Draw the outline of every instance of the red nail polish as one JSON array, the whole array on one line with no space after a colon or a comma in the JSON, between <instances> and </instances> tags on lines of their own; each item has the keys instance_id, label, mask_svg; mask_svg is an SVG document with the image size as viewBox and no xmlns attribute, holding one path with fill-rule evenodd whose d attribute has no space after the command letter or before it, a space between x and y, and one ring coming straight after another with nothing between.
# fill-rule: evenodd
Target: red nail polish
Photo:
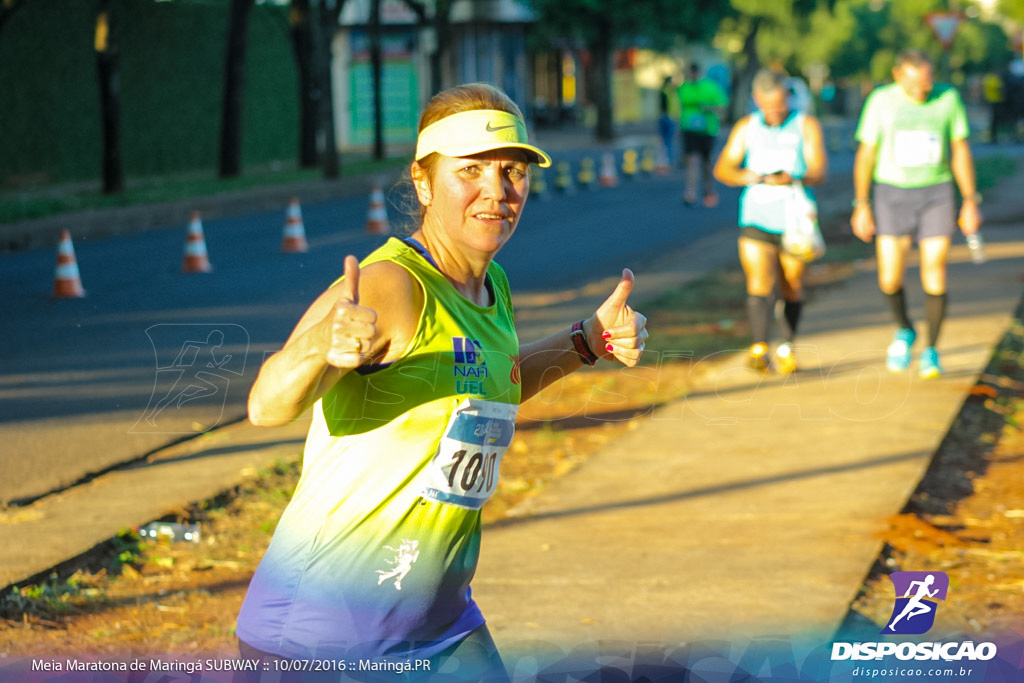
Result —
<instances>
[{"instance_id":1,"label":"red nail polish","mask_svg":"<svg viewBox=\"0 0 1024 683\"><path fill-rule=\"evenodd\" d=\"M611 336L609 331L604 331L602 334L602 338L607 340Z\"/></svg>"},{"instance_id":2,"label":"red nail polish","mask_svg":"<svg viewBox=\"0 0 1024 683\"><path fill-rule=\"evenodd\" d=\"M605 348L606 348L606 350L610 352L614 350L614 346L611 344L607 344Z\"/></svg>"}]
</instances>

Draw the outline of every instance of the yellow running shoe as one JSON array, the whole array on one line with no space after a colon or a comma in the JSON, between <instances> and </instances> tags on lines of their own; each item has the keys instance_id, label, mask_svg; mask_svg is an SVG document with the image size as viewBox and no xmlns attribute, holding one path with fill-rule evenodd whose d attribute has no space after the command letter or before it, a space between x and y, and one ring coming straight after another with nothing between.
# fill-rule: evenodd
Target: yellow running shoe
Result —
<instances>
[{"instance_id":1,"label":"yellow running shoe","mask_svg":"<svg viewBox=\"0 0 1024 683\"><path fill-rule=\"evenodd\" d=\"M784 342L777 347L775 354L774 361L772 364L774 369L778 374L785 375L791 374L797 370L797 364L792 346L789 342Z\"/></svg>"},{"instance_id":2,"label":"yellow running shoe","mask_svg":"<svg viewBox=\"0 0 1024 683\"><path fill-rule=\"evenodd\" d=\"M770 365L767 353L767 345L759 342L752 345L750 348L747 364L750 369L761 372L766 372L770 370Z\"/></svg>"}]
</instances>

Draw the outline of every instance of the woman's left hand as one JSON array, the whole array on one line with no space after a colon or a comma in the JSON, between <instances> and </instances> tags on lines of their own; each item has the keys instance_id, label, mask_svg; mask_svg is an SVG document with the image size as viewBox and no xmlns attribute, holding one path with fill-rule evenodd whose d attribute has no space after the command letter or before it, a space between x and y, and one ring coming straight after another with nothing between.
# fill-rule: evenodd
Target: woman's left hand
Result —
<instances>
[{"instance_id":1,"label":"woman's left hand","mask_svg":"<svg viewBox=\"0 0 1024 683\"><path fill-rule=\"evenodd\" d=\"M611 295L597 310L595 314L588 322L590 327L588 338L591 347L600 358L614 359L630 367L636 366L643 352L648 335L646 328L646 317L632 309L627 302L634 286L634 276L631 270L624 268L621 280Z\"/></svg>"}]
</instances>

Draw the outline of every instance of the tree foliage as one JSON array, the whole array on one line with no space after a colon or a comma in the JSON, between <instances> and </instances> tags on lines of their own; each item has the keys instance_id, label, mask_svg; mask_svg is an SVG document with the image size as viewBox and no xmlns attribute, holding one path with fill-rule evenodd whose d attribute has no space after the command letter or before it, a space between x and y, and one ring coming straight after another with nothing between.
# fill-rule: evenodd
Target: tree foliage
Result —
<instances>
[{"instance_id":1,"label":"tree foliage","mask_svg":"<svg viewBox=\"0 0 1024 683\"><path fill-rule=\"evenodd\" d=\"M590 62L588 89L597 108L597 139L609 139L613 137L611 93L611 57L615 49L636 46L664 49L671 47L679 40L708 41L715 33L723 10L728 6L725 0L572 0L524 0L538 16L536 39L552 45L582 47L589 54Z\"/></svg>"},{"instance_id":2,"label":"tree foliage","mask_svg":"<svg viewBox=\"0 0 1024 683\"><path fill-rule=\"evenodd\" d=\"M947 11L946 3L942 0L907 0L883 3L876 0L838 0L836 6L837 20L852 20L851 29L842 40L838 40L834 59L830 62L832 75L836 78L861 78L876 81L887 81L895 56L900 50L911 47L923 50L939 63L947 57L952 69L966 73L980 73L999 68L1010 59L1008 37L999 25L976 19L965 20L961 25L949 54L944 56L942 46L927 25L927 17L930 12Z\"/></svg>"},{"instance_id":3,"label":"tree foliage","mask_svg":"<svg viewBox=\"0 0 1024 683\"><path fill-rule=\"evenodd\" d=\"M946 54L925 20L929 12L948 11L947 0L779 0L773 3L754 0L730 0L731 11L722 21L713 43L731 60L734 77L733 107L744 107L750 79L761 65L775 66L797 75L826 71L831 79L878 82L888 81L896 53L908 47L923 49L939 64L948 65L954 77L1000 69L1011 57L1006 34L999 25L974 18L963 22L951 50ZM1018 4L1024 10L1024 0L1002 0L1006 4Z\"/></svg>"},{"instance_id":4,"label":"tree foliage","mask_svg":"<svg viewBox=\"0 0 1024 683\"><path fill-rule=\"evenodd\" d=\"M1000 13L1005 16L1018 22L1024 23L1024 0L999 0L998 7Z\"/></svg>"}]
</instances>

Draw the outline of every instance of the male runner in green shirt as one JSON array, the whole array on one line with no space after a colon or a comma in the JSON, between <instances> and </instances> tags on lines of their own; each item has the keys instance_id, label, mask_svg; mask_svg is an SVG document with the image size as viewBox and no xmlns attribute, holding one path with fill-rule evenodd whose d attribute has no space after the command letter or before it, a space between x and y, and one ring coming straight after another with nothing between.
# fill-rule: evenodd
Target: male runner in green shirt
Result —
<instances>
[{"instance_id":1,"label":"male runner in green shirt","mask_svg":"<svg viewBox=\"0 0 1024 683\"><path fill-rule=\"evenodd\" d=\"M894 372L906 371L911 362L911 350L917 335L908 317L903 285L908 254L915 237L920 249L920 269L928 331L927 347L919 355L919 375L928 379L942 375L936 344L947 306L946 264L955 224L954 179L962 197L958 223L965 236L978 232L981 221L973 160L968 143L969 128L962 98L952 86L933 83L933 63L919 50L906 50L898 55L893 71L894 83L877 88L866 101L855 137L860 143L854 166L854 208L850 223L856 236L867 243L875 235L880 289L888 301L899 327L887 351L887 367ZM870 197L874 182L874 204Z\"/></svg>"},{"instance_id":2,"label":"male runner in green shirt","mask_svg":"<svg viewBox=\"0 0 1024 683\"><path fill-rule=\"evenodd\" d=\"M693 62L689 67L685 81L678 87L677 94L681 106L680 121L685 169L684 203L692 207L697 201L697 177L699 172L702 180L704 205L710 207L717 205L718 196L715 190L710 157L720 125L719 116L728 102L728 97L723 88L715 81L707 77L701 78L700 66Z\"/></svg>"}]
</instances>

